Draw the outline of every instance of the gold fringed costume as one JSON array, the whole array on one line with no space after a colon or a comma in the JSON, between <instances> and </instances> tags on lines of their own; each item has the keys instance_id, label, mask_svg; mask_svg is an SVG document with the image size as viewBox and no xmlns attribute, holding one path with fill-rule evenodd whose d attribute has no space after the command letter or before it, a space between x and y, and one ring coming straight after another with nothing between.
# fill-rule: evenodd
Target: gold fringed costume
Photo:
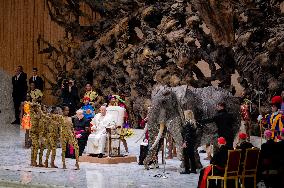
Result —
<instances>
[{"instance_id":1,"label":"gold fringed costume","mask_svg":"<svg viewBox=\"0 0 284 188\"><path fill-rule=\"evenodd\" d=\"M74 148L75 152L76 164L76 168L79 169L79 148L77 139L75 137L72 121L70 119L72 118L68 117L62 117L61 123L62 121L61 128L61 132L60 130L61 135L60 135L62 147L62 158L63 168L66 169L65 158L66 147L67 143L71 144Z\"/></svg>"},{"instance_id":2,"label":"gold fringed costume","mask_svg":"<svg viewBox=\"0 0 284 188\"><path fill-rule=\"evenodd\" d=\"M40 105L37 103L31 103L30 113L31 119L31 123L32 125L30 131L30 135L32 143L31 154L31 166L37 166L37 161L36 163L37 157L37 155L39 147L39 138L40 132L39 125L39 121L41 117L40 116Z\"/></svg>"}]
</instances>

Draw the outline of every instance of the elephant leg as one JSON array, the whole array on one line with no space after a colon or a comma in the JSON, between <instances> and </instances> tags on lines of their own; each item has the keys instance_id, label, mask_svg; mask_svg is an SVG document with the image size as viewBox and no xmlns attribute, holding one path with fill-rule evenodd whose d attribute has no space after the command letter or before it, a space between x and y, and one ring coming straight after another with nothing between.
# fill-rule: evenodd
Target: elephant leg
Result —
<instances>
[{"instance_id":1,"label":"elephant leg","mask_svg":"<svg viewBox=\"0 0 284 188\"><path fill-rule=\"evenodd\" d=\"M63 169L66 169L65 158L65 154L66 150L67 140L63 139L61 140L62 150L62 159Z\"/></svg>"}]
</instances>

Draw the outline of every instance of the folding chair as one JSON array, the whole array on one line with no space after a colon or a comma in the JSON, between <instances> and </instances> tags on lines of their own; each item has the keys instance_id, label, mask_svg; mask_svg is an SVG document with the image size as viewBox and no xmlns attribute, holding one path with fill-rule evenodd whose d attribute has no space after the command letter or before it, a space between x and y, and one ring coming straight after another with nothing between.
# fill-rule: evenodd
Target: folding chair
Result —
<instances>
[{"instance_id":1,"label":"folding chair","mask_svg":"<svg viewBox=\"0 0 284 188\"><path fill-rule=\"evenodd\" d=\"M254 178L254 188L256 188L256 177L258 162L259 157L260 149L256 148L250 148L246 150L246 152L245 159L243 165L243 170L240 177L241 178L242 188L246 187L245 186L245 178L252 177Z\"/></svg>"}]
</instances>

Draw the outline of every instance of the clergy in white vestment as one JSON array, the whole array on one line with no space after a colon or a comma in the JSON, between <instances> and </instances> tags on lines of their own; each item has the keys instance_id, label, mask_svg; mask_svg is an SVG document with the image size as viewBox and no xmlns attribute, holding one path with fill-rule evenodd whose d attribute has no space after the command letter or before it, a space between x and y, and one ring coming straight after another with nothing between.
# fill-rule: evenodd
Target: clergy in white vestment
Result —
<instances>
[{"instance_id":1,"label":"clergy in white vestment","mask_svg":"<svg viewBox=\"0 0 284 188\"><path fill-rule=\"evenodd\" d=\"M89 154L99 154L98 156L100 159L103 155L107 137L106 128L115 128L116 123L110 114L106 113L106 108L105 106L101 106L100 109L100 113L96 114L94 118L92 119L91 124L91 133L88 138L87 145L87 149L86 153Z\"/></svg>"}]
</instances>

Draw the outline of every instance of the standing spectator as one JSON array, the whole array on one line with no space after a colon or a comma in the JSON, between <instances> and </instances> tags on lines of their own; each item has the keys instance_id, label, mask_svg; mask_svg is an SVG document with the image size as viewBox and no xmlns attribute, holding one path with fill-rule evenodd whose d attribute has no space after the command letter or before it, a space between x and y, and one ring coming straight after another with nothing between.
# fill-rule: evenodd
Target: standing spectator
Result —
<instances>
[{"instance_id":1,"label":"standing spectator","mask_svg":"<svg viewBox=\"0 0 284 188\"><path fill-rule=\"evenodd\" d=\"M183 154L185 171L181 172L180 173L180 174L184 174L197 173L196 170L196 164L194 150L194 143L197 137L196 132L196 130L194 125L192 122L188 122L184 127L182 132L183 142ZM191 170L189 170L190 168L191 165ZM190 164L189 162L190 159Z\"/></svg>"},{"instance_id":2,"label":"standing spectator","mask_svg":"<svg viewBox=\"0 0 284 188\"><path fill-rule=\"evenodd\" d=\"M32 82L35 83L35 88L40 90L43 91L43 88L44 84L43 80L40 76L36 75L38 74L38 70L37 68L33 68L32 77L30 77L29 82L30 85Z\"/></svg>"},{"instance_id":3,"label":"standing spectator","mask_svg":"<svg viewBox=\"0 0 284 188\"><path fill-rule=\"evenodd\" d=\"M76 86L75 87L74 82L72 79L68 79L70 80L63 82L61 90L61 97L63 101L63 105L67 105L69 108L70 114L71 116L74 115L77 108L77 106L79 102L78 90Z\"/></svg>"},{"instance_id":4,"label":"standing spectator","mask_svg":"<svg viewBox=\"0 0 284 188\"><path fill-rule=\"evenodd\" d=\"M22 103L25 99L28 87L27 86L27 74L23 72L23 68L22 66L18 66L16 70L15 74L12 78L13 91L12 94L14 104L15 114L15 121L14 121L10 124L20 124L20 109L21 101Z\"/></svg>"},{"instance_id":5,"label":"standing spectator","mask_svg":"<svg viewBox=\"0 0 284 188\"><path fill-rule=\"evenodd\" d=\"M200 123L215 123L217 127L217 131L218 137L224 137L226 140L227 145L229 148L233 148L234 135L233 132L233 118L231 114L227 112L226 108L226 104L223 102L221 102L217 104L217 113L213 118L205 119L201 120Z\"/></svg>"},{"instance_id":6,"label":"standing spectator","mask_svg":"<svg viewBox=\"0 0 284 188\"><path fill-rule=\"evenodd\" d=\"M281 95L282 100L281 107L281 114L284 115L284 90L282 90Z\"/></svg>"},{"instance_id":7,"label":"standing spectator","mask_svg":"<svg viewBox=\"0 0 284 188\"><path fill-rule=\"evenodd\" d=\"M282 100L281 96L273 96L271 100L271 109L272 113L267 116L266 118L268 125L272 132L272 139L273 137L276 141L279 134L280 135L281 130L282 132L283 126L282 115L280 112Z\"/></svg>"},{"instance_id":8,"label":"standing spectator","mask_svg":"<svg viewBox=\"0 0 284 188\"><path fill-rule=\"evenodd\" d=\"M84 116L83 110L80 109L76 111L76 117L72 120L75 132L76 137L78 141L79 151L79 156L82 156L82 154L84 150L87 143L88 138L89 122Z\"/></svg>"}]
</instances>

